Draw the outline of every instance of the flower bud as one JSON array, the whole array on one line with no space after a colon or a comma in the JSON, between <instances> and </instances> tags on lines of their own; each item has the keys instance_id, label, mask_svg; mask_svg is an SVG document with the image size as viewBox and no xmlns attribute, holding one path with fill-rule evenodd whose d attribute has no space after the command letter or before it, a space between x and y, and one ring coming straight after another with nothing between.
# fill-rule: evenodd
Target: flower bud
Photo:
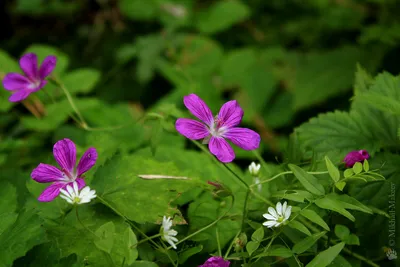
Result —
<instances>
[{"instance_id":1,"label":"flower bud","mask_svg":"<svg viewBox=\"0 0 400 267\"><path fill-rule=\"evenodd\" d=\"M209 181L207 183L215 187L213 191L214 196L218 198L224 198L228 196L231 196L232 194L231 190L221 183Z\"/></svg>"},{"instance_id":2,"label":"flower bud","mask_svg":"<svg viewBox=\"0 0 400 267\"><path fill-rule=\"evenodd\" d=\"M253 161L249 166L249 171L252 176L257 177L258 177L260 171L261 165L259 164L255 164Z\"/></svg>"},{"instance_id":3,"label":"flower bud","mask_svg":"<svg viewBox=\"0 0 400 267\"><path fill-rule=\"evenodd\" d=\"M348 153L345 157L343 161L346 165L347 168L353 167L353 165L357 162L362 162L370 157L369 153L365 150L361 150L357 151L352 151Z\"/></svg>"},{"instance_id":4,"label":"flower bud","mask_svg":"<svg viewBox=\"0 0 400 267\"><path fill-rule=\"evenodd\" d=\"M245 246L246 246L247 242L247 237L245 233L241 233L234 241L234 248L236 252L242 251Z\"/></svg>"}]
</instances>

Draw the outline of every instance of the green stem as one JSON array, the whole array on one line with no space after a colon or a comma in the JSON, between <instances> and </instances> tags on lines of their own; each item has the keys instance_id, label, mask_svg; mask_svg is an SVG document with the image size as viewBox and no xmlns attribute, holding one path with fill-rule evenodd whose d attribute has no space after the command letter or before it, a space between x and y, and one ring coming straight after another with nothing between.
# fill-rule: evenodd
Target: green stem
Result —
<instances>
[{"instance_id":1,"label":"green stem","mask_svg":"<svg viewBox=\"0 0 400 267\"><path fill-rule=\"evenodd\" d=\"M84 228L90 232L92 234L97 237L98 237L94 232L84 225L82 221L80 219L78 211L78 206L75 207L76 215L78 221L83 227Z\"/></svg>"},{"instance_id":2,"label":"green stem","mask_svg":"<svg viewBox=\"0 0 400 267\"><path fill-rule=\"evenodd\" d=\"M216 226L216 236L218 248L218 254L221 258L222 256L221 246L220 244L219 235L218 226Z\"/></svg>"},{"instance_id":3,"label":"green stem","mask_svg":"<svg viewBox=\"0 0 400 267\"><path fill-rule=\"evenodd\" d=\"M162 234L158 234L148 237L145 238L136 243L137 244L132 245L131 249L132 248L135 248L139 245L143 243L158 237L162 236Z\"/></svg>"},{"instance_id":4,"label":"green stem","mask_svg":"<svg viewBox=\"0 0 400 267\"><path fill-rule=\"evenodd\" d=\"M257 184L250 185L252 186L250 187L258 186L256 185L261 184L269 182L276 179L277 178L283 175L289 174L293 174L293 172L291 171L286 171L281 173L280 173L276 175L269 179L262 181L261 181ZM321 174L327 174L328 172L329 171L324 171L322 172L306 172L309 174L316 174L314 175Z\"/></svg>"},{"instance_id":5,"label":"green stem","mask_svg":"<svg viewBox=\"0 0 400 267\"><path fill-rule=\"evenodd\" d=\"M178 266L177 263L174 262L174 261L169 254L168 249L170 248L167 248L165 244L162 242L164 250L164 252L167 256L171 262L174 266Z\"/></svg>"},{"instance_id":6,"label":"green stem","mask_svg":"<svg viewBox=\"0 0 400 267\"><path fill-rule=\"evenodd\" d=\"M233 246L235 241L238 237L240 235L241 231L239 231L233 239L229 246L227 251L226 252L224 256L224 259L228 258L230 252Z\"/></svg>"}]
</instances>

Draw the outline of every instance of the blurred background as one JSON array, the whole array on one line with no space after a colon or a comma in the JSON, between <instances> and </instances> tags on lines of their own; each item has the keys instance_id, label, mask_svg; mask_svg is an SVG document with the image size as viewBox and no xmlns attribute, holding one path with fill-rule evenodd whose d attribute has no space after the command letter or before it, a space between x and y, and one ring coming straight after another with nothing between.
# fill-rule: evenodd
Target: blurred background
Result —
<instances>
[{"instance_id":1,"label":"blurred background","mask_svg":"<svg viewBox=\"0 0 400 267\"><path fill-rule=\"evenodd\" d=\"M1 28L0 45L4 57L19 58L26 50L42 51L38 58L43 58L45 53L55 53L58 57L58 73L75 96L94 97L103 104L129 103L129 108L139 114L145 110L155 108L164 104L182 106L182 97L193 92L202 97L210 106L215 113L227 99L237 99L245 111L244 124L260 132L265 149L264 158L271 160L282 156L290 133L299 125L319 113L336 109L349 109L355 70L358 64L373 74L384 70L395 74L399 73L400 13L399 1L393 0L219 0L2 0L0 11ZM2 126L6 126L15 116L29 114L28 110L21 105L14 107L7 101L8 92L0 90L0 109L3 113ZM39 126L28 118L21 123L29 129L43 131L55 129L61 124L62 120L42 122ZM10 68L5 61L0 61L0 72L4 75ZM63 109L59 106L55 110Z\"/></svg>"}]
</instances>

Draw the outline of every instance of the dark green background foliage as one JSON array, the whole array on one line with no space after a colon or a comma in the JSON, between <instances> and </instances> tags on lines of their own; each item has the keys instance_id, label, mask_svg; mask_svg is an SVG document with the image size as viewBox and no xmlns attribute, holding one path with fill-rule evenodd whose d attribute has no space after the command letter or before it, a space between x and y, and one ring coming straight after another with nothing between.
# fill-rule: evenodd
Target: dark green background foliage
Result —
<instances>
[{"instance_id":1,"label":"dark green background foliage","mask_svg":"<svg viewBox=\"0 0 400 267\"><path fill-rule=\"evenodd\" d=\"M68 89L89 127L105 130L84 129L71 119L72 108L60 89L49 83L43 90L36 93L24 104L8 103L9 93L1 87L0 94L0 266L137 266L168 266L170 259L147 243L132 250L132 245L144 237L132 230L127 221L133 222L150 235L157 233L163 215L175 216L179 240L213 222L233 204L227 219L191 238L169 255L183 266L197 266L217 250L216 229L219 234L219 242L225 251L241 227L245 193L221 166L174 130L174 122L177 117L190 117L182 102L183 96L194 92L205 100L215 114L226 100L237 99L245 112L242 124L261 133L262 141L259 152L266 162L262 165L261 177L268 179L280 172L291 170L294 163L308 171L325 171L325 155L343 172L342 158L351 150L367 149L371 153L370 168L379 172L387 179L383 182L348 183L343 191L374 210L370 212L353 211L355 222L318 204L311 207L329 224L328 238L344 241L351 250L386 266L393 264L386 259L383 248L388 246L388 197L393 182L398 199L400 188L399 141L400 117L400 4L395 0L88 0L8 0L0 2L0 77L11 71L20 71L16 60L26 51L35 52L41 60L50 53L58 57L55 74ZM87 173L86 180L115 210L98 203L81 207L81 220L92 230L112 234L98 241L76 221L75 215L63 200L40 204L36 199L44 186L30 180L30 172L39 162L54 163L51 146L61 138L69 138L76 142L79 156L90 146L96 147L100 156L94 169ZM263 185L261 195L275 202L285 198L304 209L307 192L292 174ZM250 197L244 232L251 241L269 205ZM254 153L234 148L237 158L231 167L250 184L252 180L246 169L250 162L259 160ZM297 266L290 250L281 244L255 266L265 266L283 258L279 264ZM305 242L317 243L303 250L299 245L291 250L298 254L309 251L299 259L305 264L311 261L314 254L328 248L328 242L316 242L322 235L314 233ZM215 200L207 184L208 179L223 182L235 193L235 204L229 198ZM308 235L298 225L284 230L285 241L295 245ZM141 180L137 174L158 174L192 177L190 181ZM330 266L362 266L363 262L347 254L335 258ZM332 182L328 175L321 175L319 181L326 190ZM349 231L359 237L359 247L349 242ZM285 196L285 189L297 190L301 197Z\"/></svg>"}]
</instances>

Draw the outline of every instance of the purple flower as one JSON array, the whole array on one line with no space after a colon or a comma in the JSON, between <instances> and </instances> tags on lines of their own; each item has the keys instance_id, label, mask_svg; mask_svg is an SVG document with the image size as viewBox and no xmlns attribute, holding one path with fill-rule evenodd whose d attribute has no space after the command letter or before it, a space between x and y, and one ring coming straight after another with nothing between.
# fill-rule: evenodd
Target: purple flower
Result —
<instances>
[{"instance_id":1,"label":"purple flower","mask_svg":"<svg viewBox=\"0 0 400 267\"><path fill-rule=\"evenodd\" d=\"M225 261L222 257L214 257L216 256L209 258L203 265L197 266L200 267L228 267L230 266L230 262L229 261Z\"/></svg>"},{"instance_id":2,"label":"purple flower","mask_svg":"<svg viewBox=\"0 0 400 267\"><path fill-rule=\"evenodd\" d=\"M2 82L5 89L14 92L9 98L9 102L18 102L23 100L27 98L30 94L39 90L46 85L47 81L44 79L51 74L56 65L57 60L55 56L47 56L42 63L38 70L38 60L36 54L32 53L27 53L20 58L19 62L20 66L23 71L25 75L17 73L8 73L4 78Z\"/></svg>"},{"instance_id":3,"label":"purple flower","mask_svg":"<svg viewBox=\"0 0 400 267\"><path fill-rule=\"evenodd\" d=\"M41 163L31 172L31 178L40 183L53 183L45 189L39 197L38 200L44 202L48 202L54 200L60 193L60 189L65 189L68 185L73 186L73 182L76 181L78 185L78 189L80 190L86 185L82 175L94 166L98 156L95 148L89 148L83 155L80 160L76 169L75 170L76 160L76 148L74 143L70 139L65 139L57 141L53 148L53 153L54 157L61 169L59 169L51 165Z\"/></svg>"},{"instance_id":4,"label":"purple flower","mask_svg":"<svg viewBox=\"0 0 400 267\"><path fill-rule=\"evenodd\" d=\"M344 159L343 162L345 162L347 168L348 167L353 167L353 165L357 162L362 162L370 157L369 153L365 150L360 150L358 151L352 151L347 154Z\"/></svg>"},{"instance_id":5,"label":"purple flower","mask_svg":"<svg viewBox=\"0 0 400 267\"><path fill-rule=\"evenodd\" d=\"M251 129L236 127L241 121L244 114L243 110L239 105L236 100L229 101L222 106L217 116L214 118L210 109L201 98L194 94L189 95L184 97L184 104L192 114L203 122L203 123L192 119L180 118L176 121L176 128L179 133L192 140L197 140L205 138L205 143L208 142L210 152L216 156L221 162L227 163L232 161L235 157L233 149L229 143L225 139L229 140L234 144L246 150L253 150L258 148L260 143L260 135Z\"/></svg>"}]
</instances>

